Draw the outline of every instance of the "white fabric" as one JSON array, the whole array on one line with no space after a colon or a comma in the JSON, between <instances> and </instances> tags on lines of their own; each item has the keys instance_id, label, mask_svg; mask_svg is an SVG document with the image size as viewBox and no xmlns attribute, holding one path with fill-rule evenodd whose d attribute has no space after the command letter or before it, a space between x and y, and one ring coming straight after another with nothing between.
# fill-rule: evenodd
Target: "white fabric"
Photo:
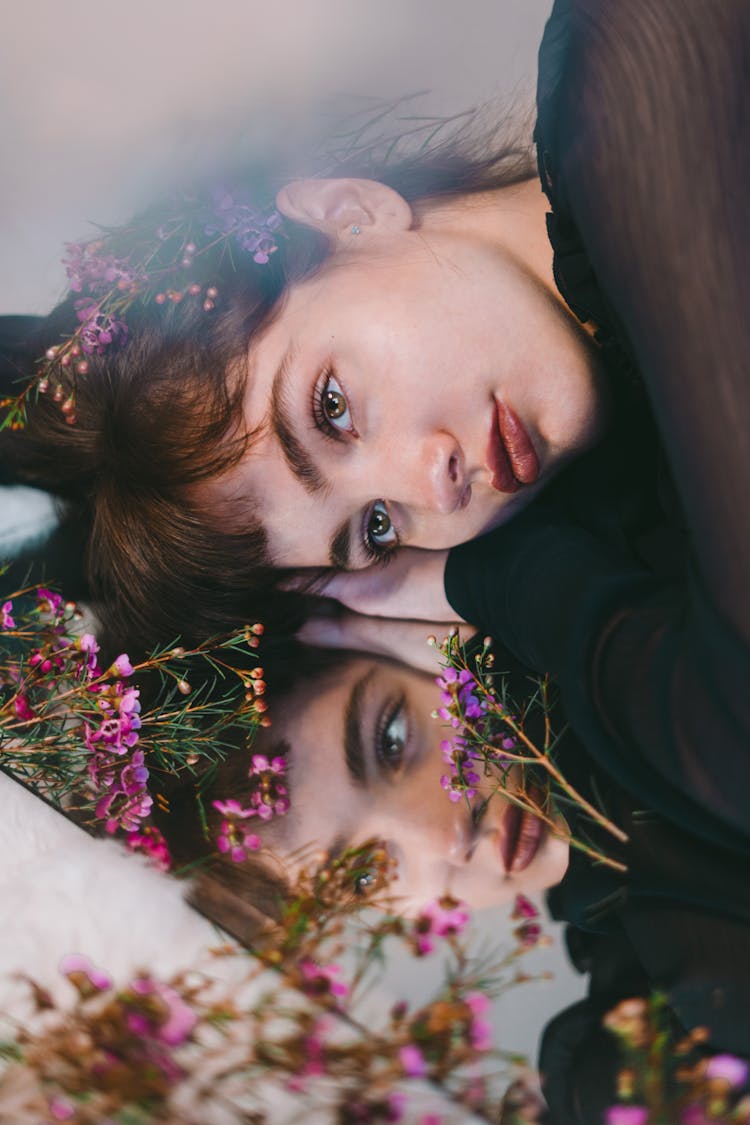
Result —
<instances>
[{"instance_id":1,"label":"white fabric","mask_svg":"<svg viewBox=\"0 0 750 1125\"><path fill-rule=\"evenodd\" d=\"M119 982L124 982L138 970L148 968L160 977L205 960L208 948L219 944L219 931L183 901L183 886L113 840L96 840L5 775L0 773L0 900L3 909L0 930L0 1013L24 1017L28 1009L28 988L14 976L20 972L31 976L58 997L69 997L69 986L57 970L61 958L68 953L81 953Z\"/></svg>"},{"instance_id":2,"label":"white fabric","mask_svg":"<svg viewBox=\"0 0 750 1125\"><path fill-rule=\"evenodd\" d=\"M40 490L18 485L0 487L0 558L6 558L15 554L23 547L49 534L57 522L57 515L54 500L49 494Z\"/></svg>"}]
</instances>

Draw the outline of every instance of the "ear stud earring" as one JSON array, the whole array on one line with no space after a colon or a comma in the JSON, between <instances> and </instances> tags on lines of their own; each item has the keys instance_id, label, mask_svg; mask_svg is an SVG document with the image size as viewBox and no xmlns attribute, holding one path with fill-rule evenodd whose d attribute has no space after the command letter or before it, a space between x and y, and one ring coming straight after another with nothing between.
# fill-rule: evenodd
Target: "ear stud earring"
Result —
<instances>
[{"instance_id":1,"label":"ear stud earring","mask_svg":"<svg viewBox=\"0 0 750 1125\"><path fill-rule=\"evenodd\" d=\"M351 230L352 235L359 236L361 232L361 226L354 224L356 225L352 225Z\"/></svg>"}]
</instances>

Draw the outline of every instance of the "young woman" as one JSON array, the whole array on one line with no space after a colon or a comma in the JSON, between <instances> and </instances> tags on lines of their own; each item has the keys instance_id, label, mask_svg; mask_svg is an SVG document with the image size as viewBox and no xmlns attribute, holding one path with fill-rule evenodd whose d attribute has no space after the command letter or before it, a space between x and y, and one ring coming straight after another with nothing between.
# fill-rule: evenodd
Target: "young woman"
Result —
<instances>
[{"instance_id":1,"label":"young woman","mask_svg":"<svg viewBox=\"0 0 750 1125\"><path fill-rule=\"evenodd\" d=\"M741 184L750 161L744 102L748 15L742 3L559 2L542 43L537 141L542 182L554 212L517 162L503 175L496 160L417 159L394 170L338 167L339 177L259 185L256 241L238 270L184 240L187 280L195 264L199 301L186 283L128 311L130 342L86 357L87 374L74 382L54 352L50 363L76 424L68 427L48 393L31 411L29 429L9 435L7 446L19 478L52 487L75 502L89 537L89 568L112 629L146 642L181 631L202 635L250 614L273 618L279 574L305 567L359 567L396 553L388 569L334 578L326 590L358 609L443 620L457 615L496 635L528 666L557 674L572 723L599 758L638 794L647 793L654 771L665 778L664 801L678 800L689 819L696 788L705 792L714 815L743 831L750 674L750 524L741 511L750 452L740 419L747 404L748 208ZM503 523L603 432L611 411L614 429L599 449L569 466L543 500L493 534L445 555L453 547ZM76 321L70 302L43 327L43 347L53 349ZM126 242L117 233L105 248L122 272ZM173 231L161 213L152 223L152 240ZM262 206L275 193L285 230ZM232 197L219 202L225 216L238 213Z\"/></svg>"},{"instance_id":2,"label":"young woman","mask_svg":"<svg viewBox=\"0 0 750 1125\"><path fill-rule=\"evenodd\" d=\"M746 578L750 564L750 522L743 513L744 482L750 478L750 449L742 421L750 405L747 259L750 251L750 208L738 185L750 169L750 139L743 107L748 92L744 59L750 36L750 21L744 4L557 1L542 43L536 137L542 183L553 209L548 222L557 285L576 315L595 326L614 399L614 428L599 449L581 460L528 511L499 531L441 556L403 552L385 572L334 578L327 591L361 611L468 620L502 640L529 668L552 671L561 682L567 714L590 751L635 794L654 803L653 777L664 778L663 801L686 800L681 823L691 823L691 795L700 791L716 816L745 831L747 815L736 795L745 784L750 740L750 600ZM524 440L502 420L505 400L498 404L498 429L512 468ZM535 424L521 414L522 427L537 449Z\"/></svg>"}]
</instances>

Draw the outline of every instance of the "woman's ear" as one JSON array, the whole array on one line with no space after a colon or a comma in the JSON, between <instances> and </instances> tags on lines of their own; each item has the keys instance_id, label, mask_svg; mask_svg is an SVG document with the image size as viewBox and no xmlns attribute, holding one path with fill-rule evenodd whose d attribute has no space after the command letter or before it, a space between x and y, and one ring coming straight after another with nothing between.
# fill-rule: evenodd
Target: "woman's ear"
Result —
<instances>
[{"instance_id":1,"label":"woman's ear","mask_svg":"<svg viewBox=\"0 0 750 1125\"><path fill-rule=\"evenodd\" d=\"M311 179L290 182L277 193L276 202L277 209L288 218L316 228L338 243L352 248L358 234L366 235L396 232L409 229L412 224L412 212L408 203L398 192L384 184L373 180L348 178L330 179Z\"/></svg>"}]
</instances>

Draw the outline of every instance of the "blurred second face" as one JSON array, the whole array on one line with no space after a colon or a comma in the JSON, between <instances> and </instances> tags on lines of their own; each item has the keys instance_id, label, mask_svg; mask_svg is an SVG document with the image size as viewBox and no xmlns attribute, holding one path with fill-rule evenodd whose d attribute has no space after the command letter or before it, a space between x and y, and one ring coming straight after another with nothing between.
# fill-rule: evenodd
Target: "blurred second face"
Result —
<instances>
[{"instance_id":1,"label":"blurred second face","mask_svg":"<svg viewBox=\"0 0 750 1125\"><path fill-rule=\"evenodd\" d=\"M412 910L447 891L475 908L510 902L518 892L536 892L560 882L568 865L567 828L560 817L552 830L505 798L496 778L488 777L475 800L451 802L439 781L446 768L440 746L447 729L431 715L439 700L433 677L376 659L355 657L313 685L307 684L271 711L274 723L267 734L290 742L291 811L271 823L267 843L293 865L295 852L330 851L376 838L383 841L398 867L395 891L404 909ZM519 767L512 767L507 782L507 793L516 792L520 781Z\"/></svg>"}]
</instances>

